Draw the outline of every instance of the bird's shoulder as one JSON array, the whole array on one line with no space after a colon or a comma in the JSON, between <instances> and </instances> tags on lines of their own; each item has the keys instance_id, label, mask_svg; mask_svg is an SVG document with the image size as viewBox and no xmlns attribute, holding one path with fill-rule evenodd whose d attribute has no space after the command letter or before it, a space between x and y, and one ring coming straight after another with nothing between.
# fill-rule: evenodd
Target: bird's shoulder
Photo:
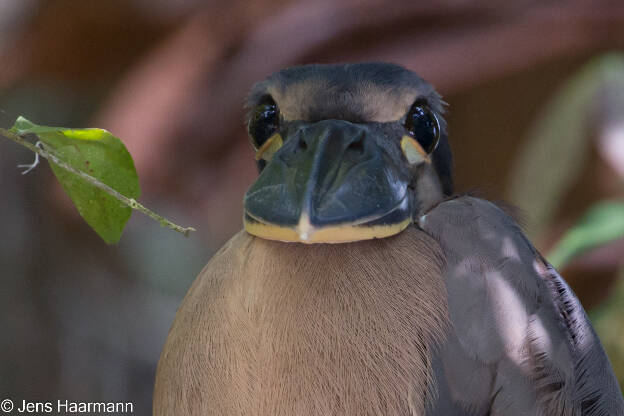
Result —
<instances>
[{"instance_id":1,"label":"bird's shoulder","mask_svg":"<svg viewBox=\"0 0 624 416\"><path fill-rule=\"evenodd\" d=\"M468 196L463 196L444 201L418 220L420 227L438 242L445 256L445 277L452 330L447 343L442 349L443 377L447 377L449 394L469 409L486 407L543 413L557 411L563 414L606 414L616 414L610 411L616 409L623 411L621 395L604 351L578 299L564 280L534 247L513 218L491 201Z\"/></svg>"}]
</instances>

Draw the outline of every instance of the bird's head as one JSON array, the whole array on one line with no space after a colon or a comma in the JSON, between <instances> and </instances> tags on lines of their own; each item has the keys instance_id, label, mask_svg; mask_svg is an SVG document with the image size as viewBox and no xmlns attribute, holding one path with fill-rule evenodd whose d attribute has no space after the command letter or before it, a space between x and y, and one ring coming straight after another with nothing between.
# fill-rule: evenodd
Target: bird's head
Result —
<instances>
[{"instance_id":1,"label":"bird's head","mask_svg":"<svg viewBox=\"0 0 624 416\"><path fill-rule=\"evenodd\" d=\"M432 86L410 71L396 65L383 63L362 63L338 65L311 65L289 68L278 72L253 87L247 103L249 111L247 121L250 140L254 147L261 174L248 190L244 199L244 226L249 233L266 239L310 243L335 243L387 237L401 232L421 213L452 192L451 158L442 111L442 101Z\"/></svg>"}]
</instances>

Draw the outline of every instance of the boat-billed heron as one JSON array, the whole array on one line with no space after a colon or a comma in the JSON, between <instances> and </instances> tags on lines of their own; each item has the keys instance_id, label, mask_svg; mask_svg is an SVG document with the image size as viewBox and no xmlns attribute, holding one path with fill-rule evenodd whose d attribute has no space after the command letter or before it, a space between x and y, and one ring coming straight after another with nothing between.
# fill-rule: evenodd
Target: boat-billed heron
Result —
<instances>
[{"instance_id":1,"label":"boat-billed heron","mask_svg":"<svg viewBox=\"0 0 624 416\"><path fill-rule=\"evenodd\" d=\"M451 160L441 99L432 86L410 71L392 64L367 63L340 65L311 65L284 69L254 86L248 100L248 131L261 173L244 196L243 228L209 262L190 289L177 314L158 365L153 411L155 415L624 415L624 403L610 363L580 303L566 283L530 243L514 220L491 201L453 194Z\"/></svg>"}]
</instances>

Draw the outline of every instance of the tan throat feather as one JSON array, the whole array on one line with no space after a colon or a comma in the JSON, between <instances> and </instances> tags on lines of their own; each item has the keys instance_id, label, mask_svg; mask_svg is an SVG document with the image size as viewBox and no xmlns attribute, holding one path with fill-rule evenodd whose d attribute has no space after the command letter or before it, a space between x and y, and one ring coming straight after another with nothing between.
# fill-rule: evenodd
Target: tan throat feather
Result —
<instances>
[{"instance_id":1,"label":"tan throat feather","mask_svg":"<svg viewBox=\"0 0 624 416\"><path fill-rule=\"evenodd\" d=\"M159 364L154 399L154 415L422 415L426 401L432 396L430 356L433 346L443 340L447 323L446 292L442 277L442 254L436 242L413 226L391 238L336 245L317 245L289 244L259 239L242 232L233 237L205 267L189 291L176 317Z\"/></svg>"}]
</instances>

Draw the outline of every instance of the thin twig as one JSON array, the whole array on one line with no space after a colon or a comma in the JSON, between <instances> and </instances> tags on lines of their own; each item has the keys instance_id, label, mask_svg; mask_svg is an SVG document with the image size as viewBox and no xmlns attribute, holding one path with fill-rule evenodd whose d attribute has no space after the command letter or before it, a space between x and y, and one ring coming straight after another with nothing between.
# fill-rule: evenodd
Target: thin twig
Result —
<instances>
[{"instance_id":1,"label":"thin twig","mask_svg":"<svg viewBox=\"0 0 624 416\"><path fill-rule=\"evenodd\" d=\"M19 168L26 168L25 170L20 173L24 175L28 173L38 166L40 161L39 154L35 152L35 160L30 164L20 164L16 166ZM41 149L43 149L43 143L40 141L35 142L35 146Z\"/></svg>"},{"instance_id":2,"label":"thin twig","mask_svg":"<svg viewBox=\"0 0 624 416\"><path fill-rule=\"evenodd\" d=\"M0 135L25 147L42 157L47 159L64 169L80 177L92 185L104 191L129 207L139 211L156 221L162 226L176 231L188 236L191 231L197 231L192 227L182 227L171 222L165 218L153 212L138 202L133 198L128 198L109 186L84 172L73 167L60 159L48 149L39 147L31 143L21 136L8 130L0 128Z\"/></svg>"}]
</instances>

